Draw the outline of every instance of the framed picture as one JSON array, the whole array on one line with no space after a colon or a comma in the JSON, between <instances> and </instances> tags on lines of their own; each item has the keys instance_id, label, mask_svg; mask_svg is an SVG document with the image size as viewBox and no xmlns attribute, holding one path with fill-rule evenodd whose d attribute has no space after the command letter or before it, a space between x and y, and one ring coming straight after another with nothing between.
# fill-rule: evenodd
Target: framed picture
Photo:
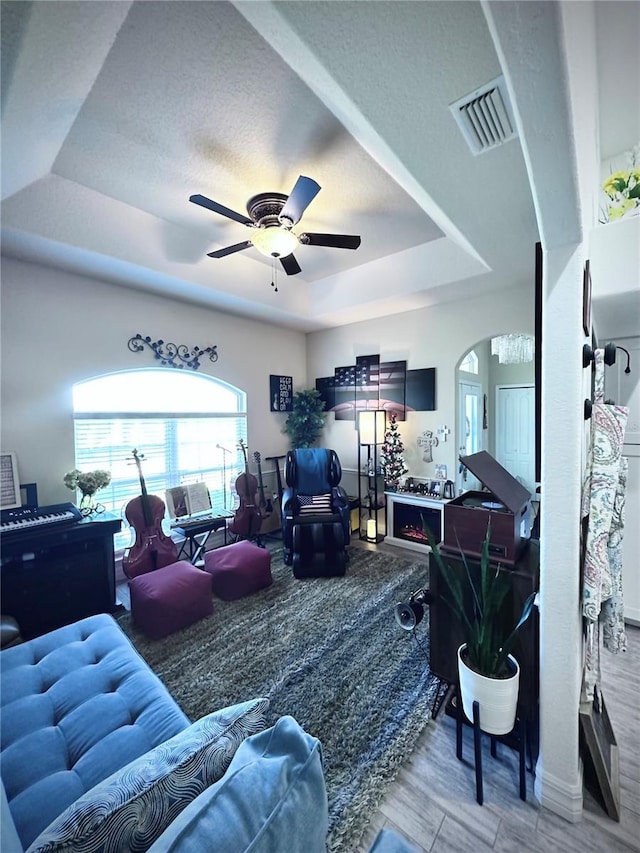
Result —
<instances>
[{"instance_id":1,"label":"framed picture","mask_svg":"<svg viewBox=\"0 0 640 853\"><path fill-rule=\"evenodd\" d=\"M588 756L590 762L585 762L585 769L587 788L591 781L601 797L608 815L611 819L619 821L621 808L620 797L619 750L604 700L602 695L597 689L592 704L584 710L581 705L579 717L583 750Z\"/></svg>"},{"instance_id":2,"label":"framed picture","mask_svg":"<svg viewBox=\"0 0 640 853\"><path fill-rule=\"evenodd\" d=\"M346 420L355 421L355 395L356 369L355 365L336 367L334 371L334 404L335 420Z\"/></svg>"},{"instance_id":3,"label":"framed picture","mask_svg":"<svg viewBox=\"0 0 640 853\"><path fill-rule=\"evenodd\" d=\"M431 411L436 410L436 368L423 369L409 370L406 373L406 409L413 411Z\"/></svg>"},{"instance_id":4,"label":"framed picture","mask_svg":"<svg viewBox=\"0 0 640 853\"><path fill-rule=\"evenodd\" d=\"M281 375L270 375L270 412L289 412L293 411L292 377Z\"/></svg>"},{"instance_id":5,"label":"framed picture","mask_svg":"<svg viewBox=\"0 0 640 853\"><path fill-rule=\"evenodd\" d=\"M335 376L331 376L327 377L316 378L315 383L316 390L320 393L320 397L325 403L325 411L332 411L335 404Z\"/></svg>"},{"instance_id":6,"label":"framed picture","mask_svg":"<svg viewBox=\"0 0 640 853\"><path fill-rule=\"evenodd\" d=\"M591 333L591 285L590 267L589 260L586 260L583 275L583 329L585 336L589 336Z\"/></svg>"},{"instance_id":7,"label":"framed picture","mask_svg":"<svg viewBox=\"0 0 640 853\"><path fill-rule=\"evenodd\" d=\"M0 455L0 509L9 509L21 507L22 503L19 479L18 474L16 453L11 452L2 452Z\"/></svg>"}]
</instances>

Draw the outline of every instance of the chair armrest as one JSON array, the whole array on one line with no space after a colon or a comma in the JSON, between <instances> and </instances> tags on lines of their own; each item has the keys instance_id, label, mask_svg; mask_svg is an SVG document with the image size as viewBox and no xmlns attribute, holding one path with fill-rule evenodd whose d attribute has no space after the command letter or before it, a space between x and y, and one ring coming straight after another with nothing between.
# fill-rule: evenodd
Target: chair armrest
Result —
<instances>
[{"instance_id":1,"label":"chair armrest","mask_svg":"<svg viewBox=\"0 0 640 853\"><path fill-rule=\"evenodd\" d=\"M286 487L283 491L282 498L281 511L283 517L291 517L298 511L298 503L295 489L291 487Z\"/></svg>"}]
</instances>

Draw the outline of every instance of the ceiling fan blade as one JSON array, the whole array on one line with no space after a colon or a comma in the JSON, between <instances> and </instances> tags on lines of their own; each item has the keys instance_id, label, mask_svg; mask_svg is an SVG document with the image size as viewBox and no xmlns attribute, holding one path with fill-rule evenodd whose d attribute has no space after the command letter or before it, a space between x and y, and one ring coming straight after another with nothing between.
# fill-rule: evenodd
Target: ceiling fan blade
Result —
<instances>
[{"instance_id":1,"label":"ceiling fan blade","mask_svg":"<svg viewBox=\"0 0 640 853\"><path fill-rule=\"evenodd\" d=\"M190 196L189 200L192 202L240 223L246 225L253 226L254 222L245 215L241 214L213 201L202 195L197 194Z\"/></svg>"},{"instance_id":2,"label":"ceiling fan blade","mask_svg":"<svg viewBox=\"0 0 640 853\"><path fill-rule=\"evenodd\" d=\"M295 275L301 272L301 269L298 263L293 254L291 254L283 258L280 258L280 261L287 275Z\"/></svg>"},{"instance_id":3,"label":"ceiling fan blade","mask_svg":"<svg viewBox=\"0 0 640 853\"><path fill-rule=\"evenodd\" d=\"M299 221L305 210L321 189L320 185L315 180L301 175L298 179L293 189L279 215L279 220L287 219L294 225Z\"/></svg>"},{"instance_id":4,"label":"ceiling fan blade","mask_svg":"<svg viewBox=\"0 0 640 853\"><path fill-rule=\"evenodd\" d=\"M236 244L206 254L208 257L217 258L221 258L234 253L241 251L250 247L253 245L249 240L241 243Z\"/></svg>"},{"instance_id":5,"label":"ceiling fan blade","mask_svg":"<svg viewBox=\"0 0 640 853\"><path fill-rule=\"evenodd\" d=\"M299 236L300 242L307 245L321 246L348 249L356 249L361 245L361 240L360 236L350 235L311 233L307 232Z\"/></svg>"}]
</instances>

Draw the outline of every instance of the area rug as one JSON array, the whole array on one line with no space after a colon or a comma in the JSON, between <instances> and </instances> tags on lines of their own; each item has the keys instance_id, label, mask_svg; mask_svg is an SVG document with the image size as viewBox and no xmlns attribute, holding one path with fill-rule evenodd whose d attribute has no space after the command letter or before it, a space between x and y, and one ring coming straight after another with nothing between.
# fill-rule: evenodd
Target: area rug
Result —
<instances>
[{"instance_id":1,"label":"area rug","mask_svg":"<svg viewBox=\"0 0 640 853\"><path fill-rule=\"evenodd\" d=\"M428 668L428 631L420 624L419 640L399 627L394 618L394 605L428 582L428 569L424 561L403 559L351 546L345 577L295 580L279 549L272 554L273 585L249 597L228 603L215 599L213 615L161 641L151 641L132 628L129 612L119 618L122 628L192 721L218 708L258 696L269 697L271 722L286 714L292 715L308 732L321 740L329 807L328 850L346 853L356 847L372 814L430 718L438 684Z\"/></svg>"}]
</instances>

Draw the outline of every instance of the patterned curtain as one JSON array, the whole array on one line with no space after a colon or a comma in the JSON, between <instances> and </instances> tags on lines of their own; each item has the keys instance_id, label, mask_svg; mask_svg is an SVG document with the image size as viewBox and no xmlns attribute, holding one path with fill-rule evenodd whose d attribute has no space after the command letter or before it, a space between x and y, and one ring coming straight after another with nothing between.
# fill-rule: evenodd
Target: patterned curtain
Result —
<instances>
[{"instance_id":1,"label":"patterned curtain","mask_svg":"<svg viewBox=\"0 0 640 853\"><path fill-rule=\"evenodd\" d=\"M627 408L604 402L604 350L595 350L595 390L591 421L590 447L582 498L582 517L588 517L588 529L586 535L582 603L586 634L585 663L583 682L583 701L593 701L595 687L600 680L600 663L599 656L601 639L607 650L615 653L627 649L623 615L622 576L622 543L624 523L624 505L628 462L621 455L628 412Z\"/></svg>"}]
</instances>

